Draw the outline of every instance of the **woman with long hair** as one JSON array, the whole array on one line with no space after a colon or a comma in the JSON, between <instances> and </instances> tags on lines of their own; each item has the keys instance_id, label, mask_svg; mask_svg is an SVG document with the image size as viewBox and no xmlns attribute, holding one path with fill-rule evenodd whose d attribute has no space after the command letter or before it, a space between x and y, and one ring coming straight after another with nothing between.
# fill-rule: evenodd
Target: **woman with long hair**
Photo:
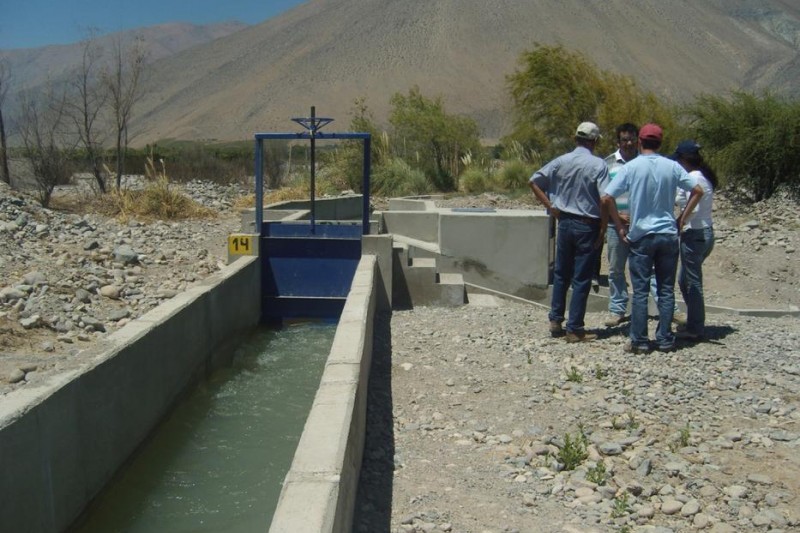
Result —
<instances>
[{"instance_id":1,"label":"woman with long hair","mask_svg":"<svg viewBox=\"0 0 800 533\"><path fill-rule=\"evenodd\" d=\"M710 254L714 246L714 236L712 216L713 193L718 183L717 176L704 160L700 152L700 145L693 140L685 140L679 143L672 157L692 176L696 178L704 193L695 209L685 216L680 233L680 267L678 282L687 310L685 330L677 333L679 338L697 341L702 340L705 334L705 318L702 264ZM688 195L679 190L678 202L682 209L688 200Z\"/></svg>"}]
</instances>

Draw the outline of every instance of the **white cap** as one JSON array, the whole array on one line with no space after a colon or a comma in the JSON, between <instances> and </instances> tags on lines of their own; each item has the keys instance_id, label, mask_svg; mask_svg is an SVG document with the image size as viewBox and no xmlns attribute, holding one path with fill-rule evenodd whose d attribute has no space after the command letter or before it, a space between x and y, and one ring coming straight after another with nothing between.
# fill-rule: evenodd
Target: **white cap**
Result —
<instances>
[{"instance_id":1,"label":"white cap","mask_svg":"<svg viewBox=\"0 0 800 533\"><path fill-rule=\"evenodd\" d=\"M576 137L591 140L595 140L601 137L599 127L595 124L591 122L582 122L578 127L576 133Z\"/></svg>"}]
</instances>

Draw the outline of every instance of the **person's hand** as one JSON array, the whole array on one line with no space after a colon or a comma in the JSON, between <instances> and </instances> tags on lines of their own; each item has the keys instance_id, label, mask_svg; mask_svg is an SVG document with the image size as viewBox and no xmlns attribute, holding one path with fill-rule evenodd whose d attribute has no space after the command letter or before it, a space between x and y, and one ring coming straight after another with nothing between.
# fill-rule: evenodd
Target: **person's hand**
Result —
<instances>
[{"instance_id":1,"label":"person's hand","mask_svg":"<svg viewBox=\"0 0 800 533\"><path fill-rule=\"evenodd\" d=\"M628 214L621 214L619 215L621 220L626 226L630 225L630 215Z\"/></svg>"},{"instance_id":2,"label":"person's hand","mask_svg":"<svg viewBox=\"0 0 800 533\"><path fill-rule=\"evenodd\" d=\"M620 240L626 244L629 244L629 241L627 237L628 230L627 226L621 226L617 228L616 229Z\"/></svg>"},{"instance_id":3,"label":"person's hand","mask_svg":"<svg viewBox=\"0 0 800 533\"><path fill-rule=\"evenodd\" d=\"M559 219L560 214L560 210L557 208L551 205L549 209L550 214L557 220Z\"/></svg>"}]
</instances>

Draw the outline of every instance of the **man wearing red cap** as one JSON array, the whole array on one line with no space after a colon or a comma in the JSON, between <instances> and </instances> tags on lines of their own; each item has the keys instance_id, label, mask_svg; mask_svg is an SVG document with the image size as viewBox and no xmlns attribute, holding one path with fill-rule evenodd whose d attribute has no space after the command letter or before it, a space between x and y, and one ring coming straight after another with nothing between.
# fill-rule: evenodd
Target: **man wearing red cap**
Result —
<instances>
[{"instance_id":1,"label":"man wearing red cap","mask_svg":"<svg viewBox=\"0 0 800 533\"><path fill-rule=\"evenodd\" d=\"M625 165L605 190L602 200L614 223L620 239L628 244L630 249L629 266L633 291L630 333L630 343L624 348L631 353L646 353L650 351L647 323L647 305L651 272L655 272L658 300L659 321L656 333L656 346L661 351L671 351L675 345L675 337L671 329L674 310L674 285L679 252L678 231L686 214L692 212L703 193L695 178L691 177L679 164L658 154L663 136L662 127L651 123L643 126L639 131L639 156ZM623 225L614 199L627 192L630 200L630 226ZM674 204L678 188L691 192L686 206L676 222Z\"/></svg>"}]
</instances>

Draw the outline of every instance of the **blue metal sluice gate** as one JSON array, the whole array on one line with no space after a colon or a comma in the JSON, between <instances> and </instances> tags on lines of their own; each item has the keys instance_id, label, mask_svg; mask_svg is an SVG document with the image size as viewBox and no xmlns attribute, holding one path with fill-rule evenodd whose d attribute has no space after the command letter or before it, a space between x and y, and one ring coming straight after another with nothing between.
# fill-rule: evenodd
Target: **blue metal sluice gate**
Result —
<instances>
[{"instance_id":1,"label":"blue metal sluice gate","mask_svg":"<svg viewBox=\"0 0 800 533\"><path fill-rule=\"evenodd\" d=\"M370 133L323 133L318 130L333 119L316 118L312 106L310 118L294 119L308 131L296 133L255 133L255 172L256 225L258 229L262 284L262 321L274 321L297 318L339 318L361 256L361 236L369 233ZM315 143L316 139L362 140L364 145L362 189L362 222L333 222L317 223L315 207ZM264 159L263 145L265 140L293 140L308 139L311 145L310 219L306 221L283 222L279 221L263 221L263 165Z\"/></svg>"}]
</instances>

